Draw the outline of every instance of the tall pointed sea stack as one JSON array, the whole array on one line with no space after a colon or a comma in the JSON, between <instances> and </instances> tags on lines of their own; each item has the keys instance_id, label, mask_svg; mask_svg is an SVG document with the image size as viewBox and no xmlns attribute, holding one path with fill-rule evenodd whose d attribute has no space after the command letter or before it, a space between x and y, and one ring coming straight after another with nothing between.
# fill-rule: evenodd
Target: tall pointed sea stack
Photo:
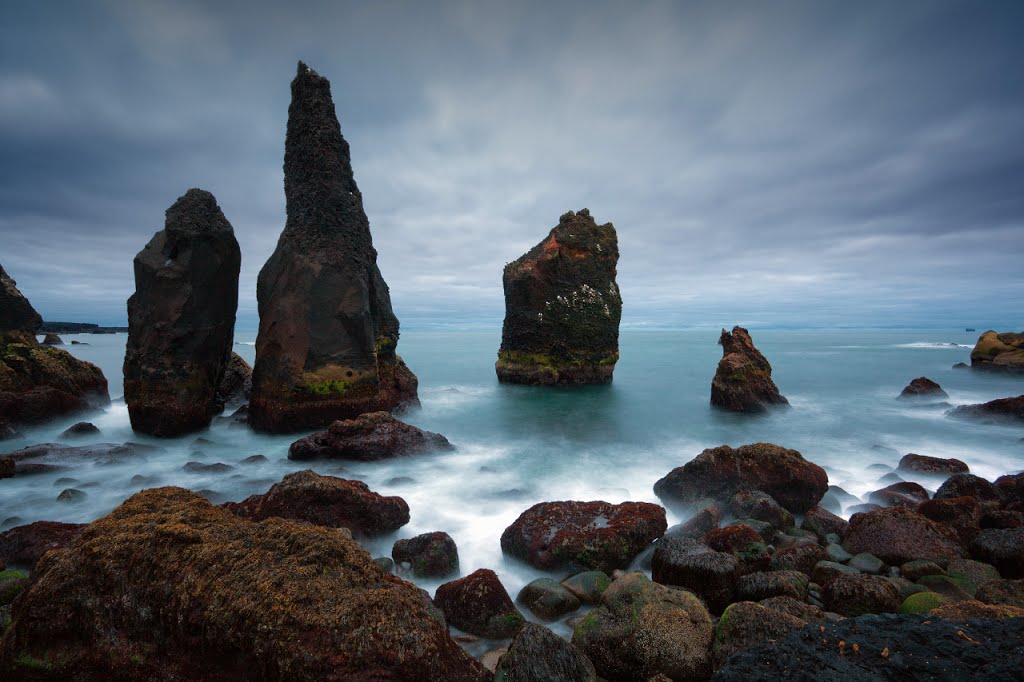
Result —
<instances>
[{"instance_id":1,"label":"tall pointed sea stack","mask_svg":"<svg viewBox=\"0 0 1024 682\"><path fill-rule=\"evenodd\" d=\"M501 383L543 384L586 384L610 382L618 356L618 340L622 301L615 279L619 254L615 229L611 223L598 226L587 209L564 214L545 239L520 258L505 267L503 277L506 309L501 346L495 368Z\"/></svg>"},{"instance_id":2,"label":"tall pointed sea stack","mask_svg":"<svg viewBox=\"0 0 1024 682\"><path fill-rule=\"evenodd\" d=\"M99 368L76 358L65 350L39 345L34 333L42 323L41 317L0 265L0 440L16 433L16 425L40 422L70 412L109 404L107 381Z\"/></svg>"},{"instance_id":3,"label":"tall pointed sea stack","mask_svg":"<svg viewBox=\"0 0 1024 682\"><path fill-rule=\"evenodd\" d=\"M736 325L730 334L723 328L719 342L723 349L723 355L712 382L711 405L734 411L745 412L764 412L772 405L788 405L787 399L781 395L771 377L772 371L771 365L755 346L747 330Z\"/></svg>"},{"instance_id":4,"label":"tall pointed sea stack","mask_svg":"<svg viewBox=\"0 0 1024 682\"><path fill-rule=\"evenodd\" d=\"M400 327L391 307L389 291L379 271L360 192L353 177L348 144L342 136L327 80L300 62L296 78L292 81L284 165L287 222L276 249L259 274L257 294L260 320L249 420L260 431L285 432L323 427L336 420L416 402L417 379L395 353Z\"/></svg>"},{"instance_id":5,"label":"tall pointed sea stack","mask_svg":"<svg viewBox=\"0 0 1024 682\"><path fill-rule=\"evenodd\" d=\"M129 332L124 367L124 393L134 431L167 438L205 428L218 408L217 392L231 354L238 295L240 250L232 228L211 193L192 188L166 211L165 228L156 233L134 260L136 291L128 300Z\"/></svg>"}]
</instances>

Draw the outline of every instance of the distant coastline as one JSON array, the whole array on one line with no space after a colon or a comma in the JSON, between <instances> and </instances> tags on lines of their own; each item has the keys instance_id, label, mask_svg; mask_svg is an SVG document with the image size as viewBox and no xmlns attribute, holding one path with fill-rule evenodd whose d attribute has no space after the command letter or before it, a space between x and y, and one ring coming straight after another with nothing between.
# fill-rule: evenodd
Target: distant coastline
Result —
<instances>
[{"instance_id":1,"label":"distant coastline","mask_svg":"<svg viewBox=\"0 0 1024 682\"><path fill-rule=\"evenodd\" d=\"M65 334L104 334L127 333L128 327L110 327L102 326L92 323L62 322L45 322L36 330L40 334L48 333Z\"/></svg>"}]
</instances>

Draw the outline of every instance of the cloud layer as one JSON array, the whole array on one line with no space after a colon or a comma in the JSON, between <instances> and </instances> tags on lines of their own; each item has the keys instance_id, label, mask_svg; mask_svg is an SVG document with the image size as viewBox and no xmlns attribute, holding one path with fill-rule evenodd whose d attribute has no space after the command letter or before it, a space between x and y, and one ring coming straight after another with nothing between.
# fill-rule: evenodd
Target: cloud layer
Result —
<instances>
[{"instance_id":1,"label":"cloud layer","mask_svg":"<svg viewBox=\"0 0 1024 682\"><path fill-rule=\"evenodd\" d=\"M46 318L120 323L133 286L131 258L163 224L163 211L192 185L214 192L244 248L239 323L255 327L255 278L284 225L282 157L290 78L300 57L329 79L396 311L406 325L501 324L501 268L542 238L564 211L584 207L619 230L625 325L678 325L1023 327L1024 191L1024 49L1019 38L1024 6L1015 2L559 3L442 2L304 3L286 9L276 3L112 0L94 3L27 3L6 12L0 43L0 260Z\"/></svg>"}]
</instances>

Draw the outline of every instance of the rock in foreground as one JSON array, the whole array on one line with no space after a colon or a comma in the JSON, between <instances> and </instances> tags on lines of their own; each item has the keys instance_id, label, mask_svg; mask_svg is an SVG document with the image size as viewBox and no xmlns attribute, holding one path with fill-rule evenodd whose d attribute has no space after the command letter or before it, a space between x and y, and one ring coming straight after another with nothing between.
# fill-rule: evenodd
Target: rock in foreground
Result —
<instances>
[{"instance_id":1,"label":"rock in foreground","mask_svg":"<svg viewBox=\"0 0 1024 682\"><path fill-rule=\"evenodd\" d=\"M231 354L238 297L240 250L232 228L211 193L191 188L166 211L165 228L156 233L134 260L136 292L128 299L129 330L124 365L124 391L133 430L158 437L173 437L205 428L222 405L216 397Z\"/></svg>"},{"instance_id":2,"label":"rock in foreground","mask_svg":"<svg viewBox=\"0 0 1024 682\"><path fill-rule=\"evenodd\" d=\"M534 623L527 623L512 640L506 653L499 660L495 673L495 682L535 682L544 681L573 682L597 682L596 672L590 660L573 644L564 640L545 627Z\"/></svg>"},{"instance_id":3,"label":"rock in foreground","mask_svg":"<svg viewBox=\"0 0 1024 682\"><path fill-rule=\"evenodd\" d=\"M292 432L323 427L337 420L417 402L417 379L396 354L400 325L392 310L388 288L379 270L361 195L354 179L348 143L342 136L331 95L330 82L300 62L291 87L284 165L287 222L276 249L259 274L257 292L260 323L248 421L255 429L268 432Z\"/></svg>"},{"instance_id":4,"label":"rock in foreground","mask_svg":"<svg viewBox=\"0 0 1024 682\"><path fill-rule=\"evenodd\" d=\"M851 554L870 553L890 565L899 565L916 560L926 560L938 562L963 557L958 537L954 531L911 510L901 507L890 507L857 514L851 517L850 524L843 541L843 547Z\"/></svg>"},{"instance_id":5,"label":"rock in foreground","mask_svg":"<svg viewBox=\"0 0 1024 682\"><path fill-rule=\"evenodd\" d=\"M609 573L627 567L631 560L665 532L667 525L665 510L657 505L641 502L628 502L613 504L601 501L587 502L540 502L524 512L501 535L502 552L545 570L565 569L574 571L596 569Z\"/></svg>"},{"instance_id":6,"label":"rock in foreground","mask_svg":"<svg viewBox=\"0 0 1024 682\"><path fill-rule=\"evenodd\" d=\"M294 460L305 460L327 458L373 461L399 456L412 455L434 450L450 450L451 446L448 440L440 434L424 431L399 420L384 412L373 412L351 419L334 421L326 430L312 434L293 443L289 449L288 458Z\"/></svg>"},{"instance_id":7,"label":"rock in foreground","mask_svg":"<svg viewBox=\"0 0 1024 682\"><path fill-rule=\"evenodd\" d=\"M479 569L468 576L439 586L435 595L435 603L451 625L471 634L490 639L501 639L511 637L523 624L525 620L516 608L507 592L495 573L488 569Z\"/></svg>"},{"instance_id":8,"label":"rock in foreground","mask_svg":"<svg viewBox=\"0 0 1024 682\"><path fill-rule=\"evenodd\" d=\"M971 368L976 369L1009 372L1024 372L1024 333L998 333L989 329L981 335L971 353Z\"/></svg>"},{"instance_id":9,"label":"rock in foreground","mask_svg":"<svg viewBox=\"0 0 1024 682\"><path fill-rule=\"evenodd\" d=\"M558 224L543 241L517 260L505 266L503 277L506 311L496 371L501 383L539 384L589 384L610 382L619 356L618 340L622 301L615 279L619 254L615 229L610 222L599 226L586 208L577 213L569 212L561 216Z\"/></svg>"},{"instance_id":10,"label":"rock in foreground","mask_svg":"<svg viewBox=\"0 0 1024 682\"><path fill-rule=\"evenodd\" d=\"M685 465L677 468L655 483L654 492L667 503L685 507L707 498L728 502L739 491L761 490L771 496L781 505L792 513L805 513L821 500L828 488L828 476L822 468L804 459L799 452L768 443L757 443L734 448L725 445L706 450Z\"/></svg>"},{"instance_id":11,"label":"rock in foreground","mask_svg":"<svg viewBox=\"0 0 1024 682\"><path fill-rule=\"evenodd\" d=\"M48 669L55 677L71 672L80 679L132 679L463 680L476 682L490 679L485 670L459 648L421 590L380 570L367 552L335 530L274 518L256 524L215 507L197 495L176 487L141 491L105 517L89 525L78 540L63 551L52 553L37 565L31 585L15 606L12 623L0 645L0 670L6 676L24 675L27 666Z\"/></svg>"},{"instance_id":12,"label":"rock in foreground","mask_svg":"<svg viewBox=\"0 0 1024 682\"><path fill-rule=\"evenodd\" d=\"M781 395L771 376L772 368L767 360L754 345L748 331L736 325L731 333L723 329L719 341L723 348L723 354L712 382L711 393L711 404L724 409L741 412L763 412L773 405L788 405L787 399Z\"/></svg>"}]
</instances>

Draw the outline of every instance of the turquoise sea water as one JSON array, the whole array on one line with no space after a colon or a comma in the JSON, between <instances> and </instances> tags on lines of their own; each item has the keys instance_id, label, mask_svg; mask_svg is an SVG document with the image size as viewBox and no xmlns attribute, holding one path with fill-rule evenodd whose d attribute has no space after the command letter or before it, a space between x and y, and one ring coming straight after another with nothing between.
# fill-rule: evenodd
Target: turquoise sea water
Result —
<instances>
[{"instance_id":1,"label":"turquoise sea water","mask_svg":"<svg viewBox=\"0 0 1024 682\"><path fill-rule=\"evenodd\" d=\"M767 441L796 449L828 470L830 481L859 496L883 486L876 481L886 472L867 468L874 463L894 466L906 452L964 459L975 473L990 478L1024 469L1024 427L975 424L945 417L947 407L1024 393L1024 379L951 369L954 362L967 362L978 333L901 331L753 331L754 341L773 365L775 381L793 408L757 417L720 413L709 406L710 383L721 354L716 331L624 331L613 385L567 389L499 385L493 367L501 332L404 331L398 350L419 378L422 406L402 418L422 428L443 433L457 448L455 452L372 463L325 461L311 465L316 471L361 479L378 493L402 495L411 506L412 521L397 533L367 544L374 556L389 555L393 540L433 530L446 530L458 544L463 575L483 566L496 570L512 595L539 572L501 555L499 535L524 509L541 500L657 501L651 486L657 479L709 447ZM162 446L164 451L112 466L85 465L65 472L0 481L0 518L9 524L45 520L84 522L106 513L143 486L172 485L214 491L220 501L264 492L286 473L311 466L287 461L287 446L299 436L259 436L242 427L217 424L205 432L169 441L133 435L121 394L121 366L126 336L64 335L90 344L65 346L72 354L100 365L110 382L113 404L105 412L53 422L0 445L4 451L42 442L60 441L60 432L80 418L94 422L103 434L83 442L145 442ZM949 406L921 406L895 400L903 386L917 376L928 376L946 388ZM181 471L192 460L233 464L234 471L198 476ZM254 357L254 333L238 333L236 350L251 363ZM68 504L55 500L63 488L73 486L89 493L85 501ZM270 458L266 464L243 466L240 461L257 453ZM130 484L136 474L150 477L153 484ZM440 581L420 581L431 593ZM194 444L200 435L214 444ZM670 513L669 524L682 520ZM66 476L77 483L56 482Z\"/></svg>"}]
</instances>

